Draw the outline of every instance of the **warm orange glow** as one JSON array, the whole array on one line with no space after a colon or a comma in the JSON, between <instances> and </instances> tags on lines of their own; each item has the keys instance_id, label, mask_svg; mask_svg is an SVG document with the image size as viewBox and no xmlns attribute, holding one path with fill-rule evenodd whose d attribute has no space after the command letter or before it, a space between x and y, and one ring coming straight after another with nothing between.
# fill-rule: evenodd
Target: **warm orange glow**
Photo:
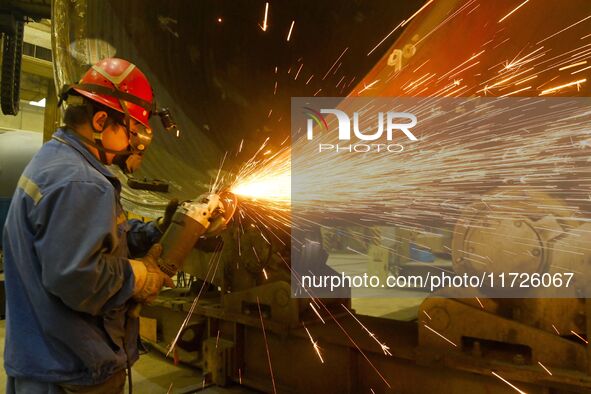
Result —
<instances>
[{"instance_id":1,"label":"warm orange glow","mask_svg":"<svg viewBox=\"0 0 591 394\"><path fill-rule=\"evenodd\" d=\"M265 179L257 179L238 185L232 189L232 192L238 195L252 198L253 199L260 199L280 201L284 201L289 202L290 190L290 183L289 174L279 175Z\"/></svg>"},{"instance_id":2,"label":"warm orange glow","mask_svg":"<svg viewBox=\"0 0 591 394\"><path fill-rule=\"evenodd\" d=\"M242 166L234 182L229 188L230 191L240 197L255 201L260 200L281 205L285 208L291 202L291 168L290 151L286 146L275 153L267 146L269 139L267 138L259 148L255 155Z\"/></svg>"}]
</instances>

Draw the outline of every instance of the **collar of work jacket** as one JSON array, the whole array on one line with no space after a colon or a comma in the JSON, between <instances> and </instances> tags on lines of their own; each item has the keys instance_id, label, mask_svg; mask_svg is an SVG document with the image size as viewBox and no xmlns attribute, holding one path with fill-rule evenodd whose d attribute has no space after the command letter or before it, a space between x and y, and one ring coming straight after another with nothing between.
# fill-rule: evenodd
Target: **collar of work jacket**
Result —
<instances>
[{"instance_id":1,"label":"collar of work jacket","mask_svg":"<svg viewBox=\"0 0 591 394\"><path fill-rule=\"evenodd\" d=\"M60 128L53 134L52 138L69 146L80 153L88 162L92 166L110 181L119 193L121 190L121 184L119 180L111 171L108 167L107 167L92 154L84 143L73 130L65 128Z\"/></svg>"}]
</instances>

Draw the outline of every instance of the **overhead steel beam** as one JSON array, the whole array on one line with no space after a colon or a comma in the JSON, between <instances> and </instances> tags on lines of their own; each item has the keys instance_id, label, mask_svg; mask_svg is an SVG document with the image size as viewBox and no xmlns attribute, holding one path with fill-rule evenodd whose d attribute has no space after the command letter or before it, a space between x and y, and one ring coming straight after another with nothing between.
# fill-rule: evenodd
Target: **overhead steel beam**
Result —
<instances>
[{"instance_id":1,"label":"overhead steel beam","mask_svg":"<svg viewBox=\"0 0 591 394\"><path fill-rule=\"evenodd\" d=\"M51 0L10 0L4 3L0 9L1 10L2 8L11 12L21 14L36 20L41 19L47 19L51 18Z\"/></svg>"},{"instance_id":2,"label":"overhead steel beam","mask_svg":"<svg viewBox=\"0 0 591 394\"><path fill-rule=\"evenodd\" d=\"M22 55L22 72L44 77L49 79L53 79L53 67L51 62L33 57L26 55Z\"/></svg>"},{"instance_id":3,"label":"overhead steel beam","mask_svg":"<svg viewBox=\"0 0 591 394\"><path fill-rule=\"evenodd\" d=\"M32 22L25 25L23 42L31 44L51 50L51 27L45 24Z\"/></svg>"}]
</instances>

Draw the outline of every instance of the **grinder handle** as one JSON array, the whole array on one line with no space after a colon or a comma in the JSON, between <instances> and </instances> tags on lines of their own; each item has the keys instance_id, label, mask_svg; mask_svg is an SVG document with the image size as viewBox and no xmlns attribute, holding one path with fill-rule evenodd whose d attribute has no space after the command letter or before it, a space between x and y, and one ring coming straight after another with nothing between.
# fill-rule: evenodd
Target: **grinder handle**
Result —
<instances>
[{"instance_id":1,"label":"grinder handle","mask_svg":"<svg viewBox=\"0 0 591 394\"><path fill-rule=\"evenodd\" d=\"M159 268L166 274L171 277L179 271L188 255L200 237L206 233L207 227L199 221L208 224L211 216L216 207L211 205L212 199L203 205L203 209L197 210L198 216L197 218L192 217L179 209L174 213L170 224L160 240L163 250L158 262ZM134 304L129 308L128 313L131 317L139 317L141 309L141 304ZM219 195L217 197L214 201L219 202ZM230 218L233 213L233 209L230 216Z\"/></svg>"}]
</instances>

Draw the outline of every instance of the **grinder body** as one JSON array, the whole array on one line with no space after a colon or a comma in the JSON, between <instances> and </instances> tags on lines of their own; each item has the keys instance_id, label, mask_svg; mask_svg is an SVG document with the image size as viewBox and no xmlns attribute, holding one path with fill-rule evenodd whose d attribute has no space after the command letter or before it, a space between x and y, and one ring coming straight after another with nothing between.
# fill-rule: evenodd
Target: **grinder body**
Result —
<instances>
[{"instance_id":1,"label":"grinder body","mask_svg":"<svg viewBox=\"0 0 591 394\"><path fill-rule=\"evenodd\" d=\"M163 251L158 263L161 270L172 278L181 268L186 258L201 236L216 235L220 231L224 229L226 224L230 221L236 209L237 199L232 193L223 192L219 194L210 194L191 201L183 202L177 209L168 228L163 235L160 241Z\"/></svg>"},{"instance_id":2,"label":"grinder body","mask_svg":"<svg viewBox=\"0 0 591 394\"><path fill-rule=\"evenodd\" d=\"M195 210L191 211L187 206L180 206L175 213L169 226L160 240L163 250L161 257L158 263L161 270L170 277L174 276L179 270L190 252L200 237L206 233L207 229L207 224L203 223L203 219L190 214L195 212Z\"/></svg>"}]
</instances>

